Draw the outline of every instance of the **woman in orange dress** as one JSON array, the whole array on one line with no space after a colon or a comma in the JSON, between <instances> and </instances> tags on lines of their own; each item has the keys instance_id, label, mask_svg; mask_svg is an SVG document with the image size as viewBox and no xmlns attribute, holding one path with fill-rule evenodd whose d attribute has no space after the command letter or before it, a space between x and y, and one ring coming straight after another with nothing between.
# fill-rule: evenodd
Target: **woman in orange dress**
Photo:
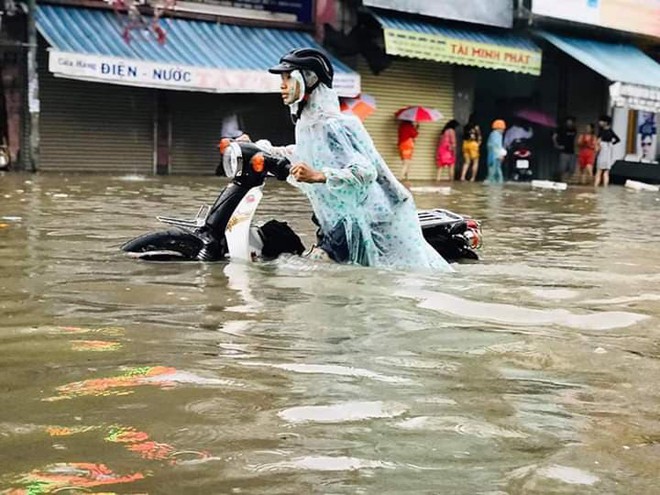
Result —
<instances>
[{"instance_id":1,"label":"woman in orange dress","mask_svg":"<svg viewBox=\"0 0 660 495\"><path fill-rule=\"evenodd\" d=\"M579 180L580 184L585 184L590 183L593 177L593 166L595 161L597 140L595 133L595 128L593 124L587 124L585 127L585 132L579 135L577 143L578 147Z\"/></svg>"}]
</instances>

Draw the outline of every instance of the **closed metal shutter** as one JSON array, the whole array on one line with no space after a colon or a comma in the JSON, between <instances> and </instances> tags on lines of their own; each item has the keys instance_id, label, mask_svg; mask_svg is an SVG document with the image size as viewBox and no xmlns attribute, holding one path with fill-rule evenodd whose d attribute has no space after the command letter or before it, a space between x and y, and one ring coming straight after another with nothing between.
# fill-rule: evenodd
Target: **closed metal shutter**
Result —
<instances>
[{"instance_id":1,"label":"closed metal shutter","mask_svg":"<svg viewBox=\"0 0 660 495\"><path fill-rule=\"evenodd\" d=\"M153 174L154 165L154 92L148 89L56 78L48 72L46 60L42 57L40 68L40 96L41 104L40 127L40 169L46 171L74 171Z\"/></svg>"},{"instance_id":2,"label":"closed metal shutter","mask_svg":"<svg viewBox=\"0 0 660 495\"><path fill-rule=\"evenodd\" d=\"M174 174L213 174L219 161L217 144L221 136L223 118L233 113L237 114L242 130L250 135L253 140L268 139L275 144L291 144L294 140L294 128L290 121L287 110L278 94L240 94L224 95L203 93L176 92L171 90L168 94L172 125L170 172Z\"/></svg>"},{"instance_id":3,"label":"closed metal shutter","mask_svg":"<svg viewBox=\"0 0 660 495\"><path fill-rule=\"evenodd\" d=\"M454 115L454 86L452 66L448 64L403 58L396 58L389 68L377 75L372 73L363 59L359 60L358 69L362 78L362 91L376 97L377 111L365 120L365 126L369 132L377 148L395 174L400 175L401 167L397 144L398 134L398 123L394 116L396 110L409 105L420 105L435 108L443 114L443 121L420 124L420 132L416 142L409 178L417 180L427 180L435 178L436 172L435 159L437 145L442 127Z\"/></svg>"}]
</instances>

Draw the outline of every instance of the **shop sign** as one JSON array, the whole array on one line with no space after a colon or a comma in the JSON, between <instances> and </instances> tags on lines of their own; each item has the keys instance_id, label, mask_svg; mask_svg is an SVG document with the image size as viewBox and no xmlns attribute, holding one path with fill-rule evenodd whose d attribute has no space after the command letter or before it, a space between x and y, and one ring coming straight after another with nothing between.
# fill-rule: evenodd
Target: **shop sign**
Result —
<instances>
[{"instance_id":1,"label":"shop sign","mask_svg":"<svg viewBox=\"0 0 660 495\"><path fill-rule=\"evenodd\" d=\"M130 59L124 59L99 55L78 54L49 50L49 69L55 76L116 84L167 89L222 93L276 93L280 91L280 77L263 70L247 70L212 68L183 66ZM360 93L360 76L354 73L346 74L335 74L334 86L340 96L353 97Z\"/></svg>"},{"instance_id":2,"label":"shop sign","mask_svg":"<svg viewBox=\"0 0 660 495\"><path fill-rule=\"evenodd\" d=\"M492 69L498 69L535 75L541 75L542 50L528 50L499 45L475 42L434 34L427 34L404 30L385 28L384 32L386 49L387 54L458 64L475 66Z\"/></svg>"},{"instance_id":3,"label":"shop sign","mask_svg":"<svg viewBox=\"0 0 660 495\"><path fill-rule=\"evenodd\" d=\"M660 88L656 88L645 86L616 82L610 86L610 95L613 107L626 107L634 110L638 110L650 112L660 112Z\"/></svg>"},{"instance_id":4,"label":"shop sign","mask_svg":"<svg viewBox=\"0 0 660 495\"><path fill-rule=\"evenodd\" d=\"M453 1L407 0L362 0L365 6L423 15L431 17L509 28L513 26L513 0L469 0Z\"/></svg>"},{"instance_id":5,"label":"shop sign","mask_svg":"<svg viewBox=\"0 0 660 495\"><path fill-rule=\"evenodd\" d=\"M653 36L660 38L660 0L532 0L532 14L598 26L607 28Z\"/></svg>"}]
</instances>

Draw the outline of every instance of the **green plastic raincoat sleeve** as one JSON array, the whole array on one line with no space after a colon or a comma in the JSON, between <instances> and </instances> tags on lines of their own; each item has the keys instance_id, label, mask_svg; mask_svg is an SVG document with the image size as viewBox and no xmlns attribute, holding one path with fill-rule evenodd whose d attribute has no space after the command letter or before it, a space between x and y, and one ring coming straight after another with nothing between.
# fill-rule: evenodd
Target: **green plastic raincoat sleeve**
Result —
<instances>
[{"instance_id":1,"label":"green plastic raincoat sleeve","mask_svg":"<svg viewBox=\"0 0 660 495\"><path fill-rule=\"evenodd\" d=\"M342 195L355 194L358 200L365 196L368 186L377 179L377 170L373 163L365 156L357 151L352 136L334 122L324 124L323 134L327 139L327 147L323 163L335 163L339 166L322 166L321 170L326 177L329 190L335 194Z\"/></svg>"}]
</instances>

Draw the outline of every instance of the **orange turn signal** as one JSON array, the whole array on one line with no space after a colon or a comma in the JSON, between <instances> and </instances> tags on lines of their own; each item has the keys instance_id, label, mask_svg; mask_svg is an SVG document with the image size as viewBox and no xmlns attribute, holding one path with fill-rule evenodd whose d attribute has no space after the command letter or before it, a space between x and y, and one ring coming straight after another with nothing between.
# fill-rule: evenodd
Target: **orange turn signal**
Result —
<instances>
[{"instance_id":1,"label":"orange turn signal","mask_svg":"<svg viewBox=\"0 0 660 495\"><path fill-rule=\"evenodd\" d=\"M231 143L231 140L228 138L224 138L219 141L218 146L219 150L221 154L224 154L224 152Z\"/></svg>"},{"instance_id":2,"label":"orange turn signal","mask_svg":"<svg viewBox=\"0 0 660 495\"><path fill-rule=\"evenodd\" d=\"M263 153L256 153L252 158L250 162L253 170L257 173L260 173L264 171L265 165L265 158Z\"/></svg>"}]
</instances>

